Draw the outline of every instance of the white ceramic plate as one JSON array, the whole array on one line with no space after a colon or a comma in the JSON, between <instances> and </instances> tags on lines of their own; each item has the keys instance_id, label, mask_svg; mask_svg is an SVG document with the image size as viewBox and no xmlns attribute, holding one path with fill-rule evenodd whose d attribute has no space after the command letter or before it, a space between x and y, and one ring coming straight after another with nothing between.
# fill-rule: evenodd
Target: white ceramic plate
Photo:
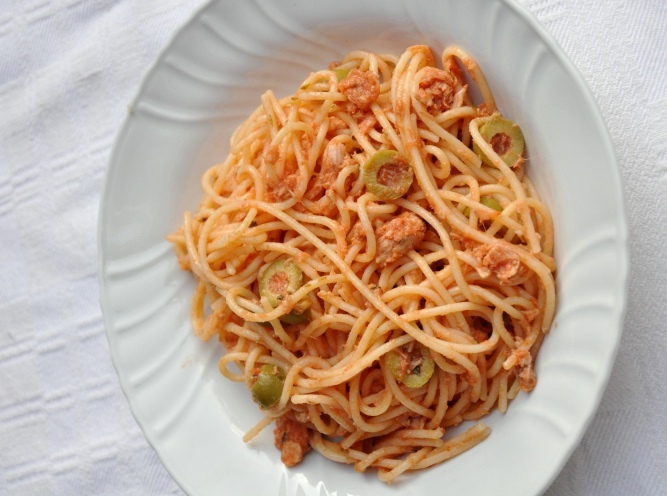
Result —
<instances>
[{"instance_id":1,"label":"white ceramic plate","mask_svg":"<svg viewBox=\"0 0 667 496\"><path fill-rule=\"evenodd\" d=\"M99 229L101 298L112 356L123 388L136 419L170 473L185 491L194 495L221 494L322 494L381 495L385 494L534 495L546 490L578 443L597 406L610 372L620 335L625 298L627 263L625 219L616 159L599 112L579 74L537 22L509 0L339 0L327 4L302 0L287 2L217 0L205 5L178 33L146 77L115 145L102 202ZM506 415L494 414L487 419L494 432L483 444L440 466L404 477L391 487L379 482L374 473L362 474L312 453L299 467L287 471L281 463L269 428L251 446L243 443L240 436L261 417L242 385L229 383L216 370L221 349L216 342L202 343L190 332L189 305L194 284L189 274L180 271L165 235L179 227L183 210L195 208L200 198L200 175L209 165L224 158L232 130L259 104L259 94L271 87L280 97L292 93L310 71L320 69L354 48L398 53L415 43L427 44L439 52L447 44L458 43L473 55L484 70L502 112L522 125L531 154L529 171L553 213L556 227L559 307L554 326L537 360L538 387L529 395L520 395Z\"/></svg>"}]
</instances>

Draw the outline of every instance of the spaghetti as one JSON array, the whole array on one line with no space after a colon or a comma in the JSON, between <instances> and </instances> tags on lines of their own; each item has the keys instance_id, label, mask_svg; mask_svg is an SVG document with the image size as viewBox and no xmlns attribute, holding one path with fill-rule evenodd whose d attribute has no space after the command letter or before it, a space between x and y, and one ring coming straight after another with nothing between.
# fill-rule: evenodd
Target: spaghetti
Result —
<instances>
[{"instance_id":1,"label":"spaghetti","mask_svg":"<svg viewBox=\"0 0 667 496\"><path fill-rule=\"evenodd\" d=\"M481 422L453 438L445 438L446 430L463 422L478 420L496 408L504 413L511 398L536 386L533 361L552 322L555 309L553 228L549 213L524 171L523 140L519 127L500 116L487 83L475 61L458 46L444 49L440 70L429 47L413 45L398 58L355 50L326 70L312 73L293 96L277 99L270 90L264 94L258 109L234 132L227 160L210 168L202 178L204 196L195 214L185 213L183 227L167 238L174 243L181 268L192 271L198 282L191 307L195 334L205 341L216 335L226 349L218 365L223 376L246 384L267 417L244 436L247 441L276 419L276 443L287 466L296 464L311 447L333 461L351 464L360 472L375 466L382 481L390 482L404 472L437 465L487 438L491 430ZM469 78L477 87L484 101L475 106L468 91Z\"/></svg>"}]
</instances>

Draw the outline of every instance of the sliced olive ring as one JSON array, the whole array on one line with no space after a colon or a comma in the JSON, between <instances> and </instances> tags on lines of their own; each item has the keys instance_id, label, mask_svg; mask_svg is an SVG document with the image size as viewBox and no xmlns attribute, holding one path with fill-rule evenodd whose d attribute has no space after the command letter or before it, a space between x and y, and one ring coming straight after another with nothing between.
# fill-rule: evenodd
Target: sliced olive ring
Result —
<instances>
[{"instance_id":1,"label":"sliced olive ring","mask_svg":"<svg viewBox=\"0 0 667 496\"><path fill-rule=\"evenodd\" d=\"M433 375L435 367L434 361L431 357L428 349L424 347L419 347L412 350L403 347L392 350L387 354L386 363L390 371L396 380L411 388L418 388L426 384Z\"/></svg>"},{"instance_id":2,"label":"sliced olive ring","mask_svg":"<svg viewBox=\"0 0 667 496\"><path fill-rule=\"evenodd\" d=\"M345 79L348 75L350 71L349 67L346 69L342 68L338 68L333 70L333 71L336 76L338 81Z\"/></svg>"},{"instance_id":3,"label":"sliced olive ring","mask_svg":"<svg viewBox=\"0 0 667 496\"><path fill-rule=\"evenodd\" d=\"M284 298L298 290L303 285L302 271L292 259L278 259L269 265L259 279L259 292L262 297L266 297L273 308L276 308Z\"/></svg>"},{"instance_id":4,"label":"sliced olive ring","mask_svg":"<svg viewBox=\"0 0 667 496\"><path fill-rule=\"evenodd\" d=\"M254 401L259 404L262 408L270 408L278 402L282 394L285 378L285 372L279 366L268 364L264 364L254 380L251 391Z\"/></svg>"},{"instance_id":5,"label":"sliced olive ring","mask_svg":"<svg viewBox=\"0 0 667 496\"><path fill-rule=\"evenodd\" d=\"M380 150L364 163L362 167L363 179L367 190L372 193L381 200L394 200L399 198L405 194L409 189L413 181L414 174L411 166L406 158L398 152L394 150Z\"/></svg>"},{"instance_id":6,"label":"sliced olive ring","mask_svg":"<svg viewBox=\"0 0 667 496\"><path fill-rule=\"evenodd\" d=\"M503 207L495 198L491 197L482 197L480 201L481 204L496 211L501 212L503 211ZM463 212L466 217L470 216L471 211L470 207L466 207Z\"/></svg>"},{"instance_id":7,"label":"sliced olive ring","mask_svg":"<svg viewBox=\"0 0 667 496\"><path fill-rule=\"evenodd\" d=\"M274 308L278 307L285 298L298 290L303 284L303 278L302 271L294 261L290 259L279 259L270 264L260 277L259 282L259 290L260 296L267 298L270 305ZM280 317L280 321L290 324L299 324L309 322L311 317L309 308L310 302L308 298L304 298L295 304L291 312Z\"/></svg>"},{"instance_id":8,"label":"sliced olive ring","mask_svg":"<svg viewBox=\"0 0 667 496\"><path fill-rule=\"evenodd\" d=\"M309 307L304 312L300 313L296 313L294 310L289 313L279 317L279 320L285 324L304 324L310 322L312 319L312 315ZM259 322L261 326L268 328L272 327L270 320L264 322Z\"/></svg>"},{"instance_id":9,"label":"sliced olive ring","mask_svg":"<svg viewBox=\"0 0 667 496\"><path fill-rule=\"evenodd\" d=\"M479 131L484 140L491 145L493 149L506 164L511 167L515 167L520 161L525 149L525 141L520 127L515 123L502 117L499 114L495 114L487 121L479 127ZM484 154L476 143L473 143L473 149L486 165L493 165L489 158Z\"/></svg>"},{"instance_id":10,"label":"sliced olive ring","mask_svg":"<svg viewBox=\"0 0 667 496\"><path fill-rule=\"evenodd\" d=\"M280 319L283 323L290 324L302 324L310 322L311 318L311 312L309 308L301 313L298 313L294 310L291 312L280 317Z\"/></svg>"}]
</instances>

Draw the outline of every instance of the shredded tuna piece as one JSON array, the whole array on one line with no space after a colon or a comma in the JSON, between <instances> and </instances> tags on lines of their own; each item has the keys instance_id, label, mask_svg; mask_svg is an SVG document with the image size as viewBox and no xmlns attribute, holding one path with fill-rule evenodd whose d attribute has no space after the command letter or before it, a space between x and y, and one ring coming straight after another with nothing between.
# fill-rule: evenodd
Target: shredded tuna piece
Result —
<instances>
[{"instance_id":1,"label":"shredded tuna piece","mask_svg":"<svg viewBox=\"0 0 667 496\"><path fill-rule=\"evenodd\" d=\"M537 379L533 367L533 361L532 356L528 350L515 350L513 353L518 359L515 369L521 390L527 392L532 391L536 385Z\"/></svg>"},{"instance_id":2,"label":"shredded tuna piece","mask_svg":"<svg viewBox=\"0 0 667 496\"><path fill-rule=\"evenodd\" d=\"M313 139L306 133L304 133L301 138L300 141L301 148L303 152L304 156L304 161L308 161L313 143Z\"/></svg>"},{"instance_id":3,"label":"shredded tuna piece","mask_svg":"<svg viewBox=\"0 0 667 496\"><path fill-rule=\"evenodd\" d=\"M522 311L522 313L525 317L528 322L531 323L537 318L540 313L540 309L534 308L536 309L533 309Z\"/></svg>"},{"instance_id":4,"label":"shredded tuna piece","mask_svg":"<svg viewBox=\"0 0 667 496\"><path fill-rule=\"evenodd\" d=\"M352 228L349 233L350 238L349 239L349 244L351 245L360 244L364 242L366 238L362 224L358 221Z\"/></svg>"},{"instance_id":5,"label":"shredded tuna piece","mask_svg":"<svg viewBox=\"0 0 667 496\"><path fill-rule=\"evenodd\" d=\"M478 329L472 328L471 329L471 334L475 341L479 343L486 341L489 337L488 333Z\"/></svg>"},{"instance_id":6,"label":"shredded tuna piece","mask_svg":"<svg viewBox=\"0 0 667 496\"><path fill-rule=\"evenodd\" d=\"M338 139L333 139L327 145L323 153L320 174L317 181L326 189L331 188L335 183L339 173L347 163L348 156L345 144Z\"/></svg>"},{"instance_id":7,"label":"shredded tuna piece","mask_svg":"<svg viewBox=\"0 0 667 496\"><path fill-rule=\"evenodd\" d=\"M299 174L290 174L277 184L275 188L271 191L276 201L281 202L293 197L298 185L299 179Z\"/></svg>"},{"instance_id":8,"label":"shredded tuna piece","mask_svg":"<svg viewBox=\"0 0 667 496\"><path fill-rule=\"evenodd\" d=\"M426 422L426 418L422 416L410 416L410 414L403 414L396 419L398 423L404 427L411 429L424 429Z\"/></svg>"},{"instance_id":9,"label":"shredded tuna piece","mask_svg":"<svg viewBox=\"0 0 667 496\"><path fill-rule=\"evenodd\" d=\"M419 71L421 78L419 84L419 88L416 93L416 98L426 106L428 112L435 115L448 109L452 106L456 89L457 80L449 71L445 71L432 67L425 67Z\"/></svg>"},{"instance_id":10,"label":"shredded tuna piece","mask_svg":"<svg viewBox=\"0 0 667 496\"><path fill-rule=\"evenodd\" d=\"M372 72L365 71L361 71L355 68L350 71L346 78L338 83L339 90L347 96L348 100L361 109L365 109L369 108L371 104L375 102L379 96L380 92L380 85L378 75Z\"/></svg>"},{"instance_id":11,"label":"shredded tuna piece","mask_svg":"<svg viewBox=\"0 0 667 496\"><path fill-rule=\"evenodd\" d=\"M502 282L506 282L517 273L520 265L520 259L517 253L512 249L501 244L493 244L484 258L482 262L484 266L489 268Z\"/></svg>"},{"instance_id":12,"label":"shredded tuna piece","mask_svg":"<svg viewBox=\"0 0 667 496\"><path fill-rule=\"evenodd\" d=\"M426 233L426 227L424 221L414 213L410 212L405 212L398 217L385 224L376 230L377 244L377 248L376 261L380 267L385 267L393 263L418 245L423 239Z\"/></svg>"},{"instance_id":13,"label":"shredded tuna piece","mask_svg":"<svg viewBox=\"0 0 667 496\"><path fill-rule=\"evenodd\" d=\"M366 134L376 126L377 120L375 116L371 111L366 111L358 120L358 127L361 134Z\"/></svg>"},{"instance_id":14,"label":"shredded tuna piece","mask_svg":"<svg viewBox=\"0 0 667 496\"><path fill-rule=\"evenodd\" d=\"M489 245L483 244L473 248L472 252L475 257L480 263L477 270L481 277L487 277L492 274L496 276L502 284L508 283L510 279L518 273L521 264L519 256L512 248L501 243L493 243Z\"/></svg>"},{"instance_id":15,"label":"shredded tuna piece","mask_svg":"<svg viewBox=\"0 0 667 496\"><path fill-rule=\"evenodd\" d=\"M342 169L353 161L347 152L346 145L340 140L342 139L335 136L327 145L323 153L319 171L306 192L305 199L318 202L318 206L314 207L313 212L319 215L330 215L335 212L335 205L332 198L325 198L324 193L329 194L330 190L334 187L339 174Z\"/></svg>"},{"instance_id":16,"label":"shredded tuna piece","mask_svg":"<svg viewBox=\"0 0 667 496\"><path fill-rule=\"evenodd\" d=\"M276 163L278 161L280 154L279 147L275 145L268 147L264 157L265 162L272 165Z\"/></svg>"},{"instance_id":17,"label":"shredded tuna piece","mask_svg":"<svg viewBox=\"0 0 667 496\"><path fill-rule=\"evenodd\" d=\"M281 450L281 460L287 467L291 467L299 463L310 449L308 429L305 425L296 421L285 415L276 419L276 428L274 431L274 443L276 447Z\"/></svg>"},{"instance_id":18,"label":"shredded tuna piece","mask_svg":"<svg viewBox=\"0 0 667 496\"><path fill-rule=\"evenodd\" d=\"M328 130L329 132L333 132L347 128L347 125L345 121L340 118L336 116L330 116L329 119L329 126Z\"/></svg>"},{"instance_id":19,"label":"shredded tuna piece","mask_svg":"<svg viewBox=\"0 0 667 496\"><path fill-rule=\"evenodd\" d=\"M294 413L296 421L302 424L304 424L310 421L310 416L308 412L309 411L295 411Z\"/></svg>"}]
</instances>

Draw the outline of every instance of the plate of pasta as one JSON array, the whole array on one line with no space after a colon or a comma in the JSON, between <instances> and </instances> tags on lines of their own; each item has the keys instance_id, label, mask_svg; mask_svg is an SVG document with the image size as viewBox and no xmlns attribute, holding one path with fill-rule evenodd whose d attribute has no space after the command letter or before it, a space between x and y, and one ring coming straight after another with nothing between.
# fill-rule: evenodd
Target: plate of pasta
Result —
<instances>
[{"instance_id":1,"label":"plate of pasta","mask_svg":"<svg viewBox=\"0 0 667 496\"><path fill-rule=\"evenodd\" d=\"M627 262L625 213L614 151L594 101L576 70L538 23L510 0L337 2L333 4L209 1L174 37L147 74L115 144L101 204L99 230L101 302L113 361L136 421L177 483L189 494L421 494L444 489L453 494L540 494L546 490L578 443L594 413L608 379L619 341L625 302Z\"/></svg>"}]
</instances>

